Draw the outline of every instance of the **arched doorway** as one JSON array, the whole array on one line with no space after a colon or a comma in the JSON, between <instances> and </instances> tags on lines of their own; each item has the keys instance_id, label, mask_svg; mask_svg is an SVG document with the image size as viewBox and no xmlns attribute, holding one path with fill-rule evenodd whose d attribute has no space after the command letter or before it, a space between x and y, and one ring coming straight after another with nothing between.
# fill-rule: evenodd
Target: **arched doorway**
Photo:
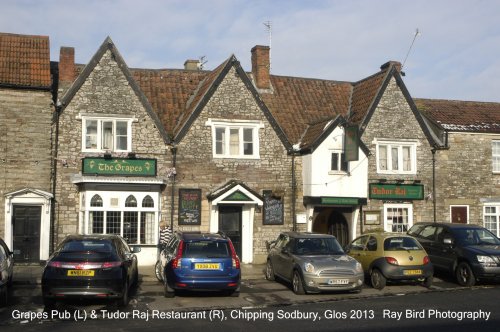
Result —
<instances>
[{"instance_id":1,"label":"arched doorway","mask_svg":"<svg viewBox=\"0 0 500 332\"><path fill-rule=\"evenodd\" d=\"M352 212L344 209L346 211L340 210L339 212L339 208L316 208L315 211L317 213L314 219L312 230L313 232L325 234L330 234L335 236L340 244L344 247L349 243L349 229L347 220L345 217L343 212L348 213Z\"/></svg>"}]
</instances>

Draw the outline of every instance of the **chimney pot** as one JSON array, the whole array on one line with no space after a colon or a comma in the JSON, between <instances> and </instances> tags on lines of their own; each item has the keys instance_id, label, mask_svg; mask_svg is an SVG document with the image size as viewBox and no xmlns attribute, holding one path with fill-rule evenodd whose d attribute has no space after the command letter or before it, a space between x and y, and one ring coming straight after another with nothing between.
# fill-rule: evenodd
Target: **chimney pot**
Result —
<instances>
[{"instance_id":1,"label":"chimney pot","mask_svg":"<svg viewBox=\"0 0 500 332\"><path fill-rule=\"evenodd\" d=\"M199 66L200 63L199 60L191 60L189 59L185 61L184 65L184 69L187 70L198 70L200 69Z\"/></svg>"}]
</instances>

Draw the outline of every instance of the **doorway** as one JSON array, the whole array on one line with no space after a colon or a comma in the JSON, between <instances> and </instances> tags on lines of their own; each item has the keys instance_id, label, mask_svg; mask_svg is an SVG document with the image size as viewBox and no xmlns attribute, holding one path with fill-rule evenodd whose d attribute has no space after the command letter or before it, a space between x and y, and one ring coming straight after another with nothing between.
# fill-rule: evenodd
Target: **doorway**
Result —
<instances>
[{"instance_id":1,"label":"doorway","mask_svg":"<svg viewBox=\"0 0 500 332\"><path fill-rule=\"evenodd\" d=\"M41 206L31 206L15 205L13 209L13 249L15 262L22 263L32 263L40 261L40 232L42 208Z\"/></svg>"},{"instance_id":2,"label":"doorway","mask_svg":"<svg viewBox=\"0 0 500 332\"><path fill-rule=\"evenodd\" d=\"M242 236L241 232L242 226L242 207L233 205L219 205L219 225L218 229L225 234L230 238L232 242L238 257L242 258Z\"/></svg>"},{"instance_id":3,"label":"doorway","mask_svg":"<svg viewBox=\"0 0 500 332\"><path fill-rule=\"evenodd\" d=\"M347 221L343 214L333 210L329 217L328 224L328 234L334 235L337 239L343 248L349 243L349 233Z\"/></svg>"}]
</instances>

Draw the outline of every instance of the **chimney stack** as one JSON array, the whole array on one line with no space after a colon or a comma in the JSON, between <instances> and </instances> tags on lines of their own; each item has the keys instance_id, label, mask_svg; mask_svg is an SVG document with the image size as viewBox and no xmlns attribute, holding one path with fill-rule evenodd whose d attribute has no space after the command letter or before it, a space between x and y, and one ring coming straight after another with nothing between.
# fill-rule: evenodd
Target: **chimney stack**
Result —
<instances>
[{"instance_id":1,"label":"chimney stack","mask_svg":"<svg viewBox=\"0 0 500 332\"><path fill-rule=\"evenodd\" d=\"M271 89L270 74L270 50L269 46L264 46L258 45L253 47L251 51L252 73L257 89Z\"/></svg>"},{"instance_id":2,"label":"chimney stack","mask_svg":"<svg viewBox=\"0 0 500 332\"><path fill-rule=\"evenodd\" d=\"M389 68L390 65L393 65L399 74L400 72L401 74L401 70L402 66L400 62L396 61L389 61L385 63L380 67L381 70L385 70Z\"/></svg>"},{"instance_id":3,"label":"chimney stack","mask_svg":"<svg viewBox=\"0 0 500 332\"><path fill-rule=\"evenodd\" d=\"M75 51L73 47L61 47L60 51L59 70L59 84L71 84L74 80L76 75L75 64L75 58L74 53Z\"/></svg>"},{"instance_id":4,"label":"chimney stack","mask_svg":"<svg viewBox=\"0 0 500 332\"><path fill-rule=\"evenodd\" d=\"M199 70L200 61L198 60L191 60L189 59L185 61L184 65L184 69L187 70Z\"/></svg>"}]
</instances>

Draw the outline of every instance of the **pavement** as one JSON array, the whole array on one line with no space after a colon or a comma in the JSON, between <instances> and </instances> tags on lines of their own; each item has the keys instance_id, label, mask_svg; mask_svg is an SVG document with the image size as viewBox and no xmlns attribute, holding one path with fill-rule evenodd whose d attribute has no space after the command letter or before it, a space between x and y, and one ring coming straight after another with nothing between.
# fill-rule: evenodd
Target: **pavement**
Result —
<instances>
[{"instance_id":1,"label":"pavement","mask_svg":"<svg viewBox=\"0 0 500 332\"><path fill-rule=\"evenodd\" d=\"M44 265L34 264L19 264L14 266L14 271L13 282L17 284L41 284L41 279L43 273ZM242 280L264 279L264 272L265 264L241 264ZM149 266L139 266L139 277L140 281L145 282L157 281L154 271L154 266Z\"/></svg>"}]
</instances>

